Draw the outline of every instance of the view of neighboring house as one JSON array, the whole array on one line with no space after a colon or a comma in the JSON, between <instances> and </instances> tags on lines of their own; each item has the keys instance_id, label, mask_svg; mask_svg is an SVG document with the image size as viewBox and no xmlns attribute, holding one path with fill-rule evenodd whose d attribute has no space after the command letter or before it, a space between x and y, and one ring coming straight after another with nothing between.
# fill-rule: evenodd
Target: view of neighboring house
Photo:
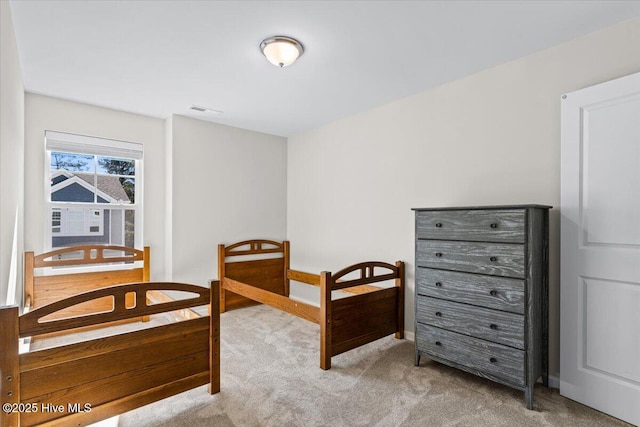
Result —
<instances>
[{"instance_id":1,"label":"view of neighboring house","mask_svg":"<svg viewBox=\"0 0 640 427\"><path fill-rule=\"evenodd\" d=\"M127 222L129 218L128 211L121 208L96 208L95 201L99 204L127 204L131 203L118 176L98 175L92 173L72 172L63 169L53 172L51 178L51 202L91 203L92 207L86 207L74 205L67 207L53 207L52 212L52 247L62 247L86 243L124 245L126 241Z\"/></svg>"}]
</instances>

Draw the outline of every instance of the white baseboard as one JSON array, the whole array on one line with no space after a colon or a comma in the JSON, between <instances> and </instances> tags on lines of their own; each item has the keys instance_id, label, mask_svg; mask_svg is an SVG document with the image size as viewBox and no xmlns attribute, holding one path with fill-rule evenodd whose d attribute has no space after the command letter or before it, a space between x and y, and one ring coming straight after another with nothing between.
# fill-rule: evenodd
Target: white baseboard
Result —
<instances>
[{"instance_id":1,"label":"white baseboard","mask_svg":"<svg viewBox=\"0 0 640 427\"><path fill-rule=\"evenodd\" d=\"M404 331L404 338L408 340L408 341L415 342L415 336L414 332Z\"/></svg>"}]
</instances>

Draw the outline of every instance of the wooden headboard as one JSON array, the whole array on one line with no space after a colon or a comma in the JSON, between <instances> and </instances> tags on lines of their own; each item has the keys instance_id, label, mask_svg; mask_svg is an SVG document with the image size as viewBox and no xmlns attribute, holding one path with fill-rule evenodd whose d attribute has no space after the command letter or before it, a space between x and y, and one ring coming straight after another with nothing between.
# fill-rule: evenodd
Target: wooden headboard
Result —
<instances>
[{"instance_id":1,"label":"wooden headboard","mask_svg":"<svg viewBox=\"0 0 640 427\"><path fill-rule=\"evenodd\" d=\"M25 288L25 307L32 309L56 302L80 293L118 284L138 282L148 282L150 278L150 248L146 247L142 250L119 246L109 245L84 245L60 249L37 255L32 252L25 252L24 272ZM67 317L106 310L110 307L111 302L106 298L70 307L52 317L56 318ZM60 274L36 275L36 270L51 267L68 267L105 266L119 264L121 268L111 268L100 271L82 272L67 272ZM143 266L134 266L136 262Z\"/></svg>"},{"instance_id":2,"label":"wooden headboard","mask_svg":"<svg viewBox=\"0 0 640 427\"><path fill-rule=\"evenodd\" d=\"M188 284L151 282L116 285L86 292L34 310L20 316L17 306L0 307L0 373L0 393L4 404L13 409L0 412L0 426L32 426L39 425L56 426L87 425L207 383L211 394L220 391L220 355L218 298L219 281L211 281L211 289ZM209 315L189 320L154 326L26 353L19 353L19 339L47 334L70 332L79 328L96 327L202 305L210 306ZM57 311L65 311L79 303L89 303L106 297L113 302L110 312L84 315L66 319L50 320ZM189 298L161 304L147 304L146 293L165 291L188 293ZM128 294L136 294L136 305L132 307L125 302ZM44 405L59 410L44 410Z\"/></svg>"},{"instance_id":3,"label":"wooden headboard","mask_svg":"<svg viewBox=\"0 0 640 427\"><path fill-rule=\"evenodd\" d=\"M290 250L288 241L278 242L270 240L256 240L247 240L227 246L223 244L218 245L218 278L228 277L280 295L289 296L289 280L286 275L290 264ZM234 293L221 289L220 302L220 312L256 304L253 300L246 298Z\"/></svg>"}]
</instances>

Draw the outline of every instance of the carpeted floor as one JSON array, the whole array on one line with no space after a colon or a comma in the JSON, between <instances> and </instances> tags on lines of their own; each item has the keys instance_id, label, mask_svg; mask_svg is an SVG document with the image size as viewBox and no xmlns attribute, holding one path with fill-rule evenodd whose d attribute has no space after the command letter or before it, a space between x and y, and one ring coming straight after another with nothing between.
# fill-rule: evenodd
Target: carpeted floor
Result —
<instances>
[{"instance_id":1,"label":"carpeted floor","mask_svg":"<svg viewBox=\"0 0 640 427\"><path fill-rule=\"evenodd\" d=\"M413 342L388 337L333 358L333 368L327 372L319 369L318 326L266 306L256 306L225 313L221 316L221 393L211 396L204 386L119 416L118 425L124 427L163 426L216 427L239 426L538 426L629 426L627 424L560 396L556 390L536 386L534 398L535 409L530 411L524 407L523 393L425 359L418 368L413 365Z\"/></svg>"}]
</instances>

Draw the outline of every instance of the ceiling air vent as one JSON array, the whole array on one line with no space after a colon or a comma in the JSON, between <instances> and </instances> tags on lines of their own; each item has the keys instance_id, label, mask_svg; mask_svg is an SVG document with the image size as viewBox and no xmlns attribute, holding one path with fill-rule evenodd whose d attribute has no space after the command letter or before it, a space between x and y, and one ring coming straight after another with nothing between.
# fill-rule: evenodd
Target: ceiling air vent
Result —
<instances>
[{"instance_id":1,"label":"ceiling air vent","mask_svg":"<svg viewBox=\"0 0 640 427\"><path fill-rule=\"evenodd\" d=\"M219 115L223 113L222 111L200 106L192 105L191 105L190 109L196 111L204 113L208 113L216 115Z\"/></svg>"}]
</instances>

